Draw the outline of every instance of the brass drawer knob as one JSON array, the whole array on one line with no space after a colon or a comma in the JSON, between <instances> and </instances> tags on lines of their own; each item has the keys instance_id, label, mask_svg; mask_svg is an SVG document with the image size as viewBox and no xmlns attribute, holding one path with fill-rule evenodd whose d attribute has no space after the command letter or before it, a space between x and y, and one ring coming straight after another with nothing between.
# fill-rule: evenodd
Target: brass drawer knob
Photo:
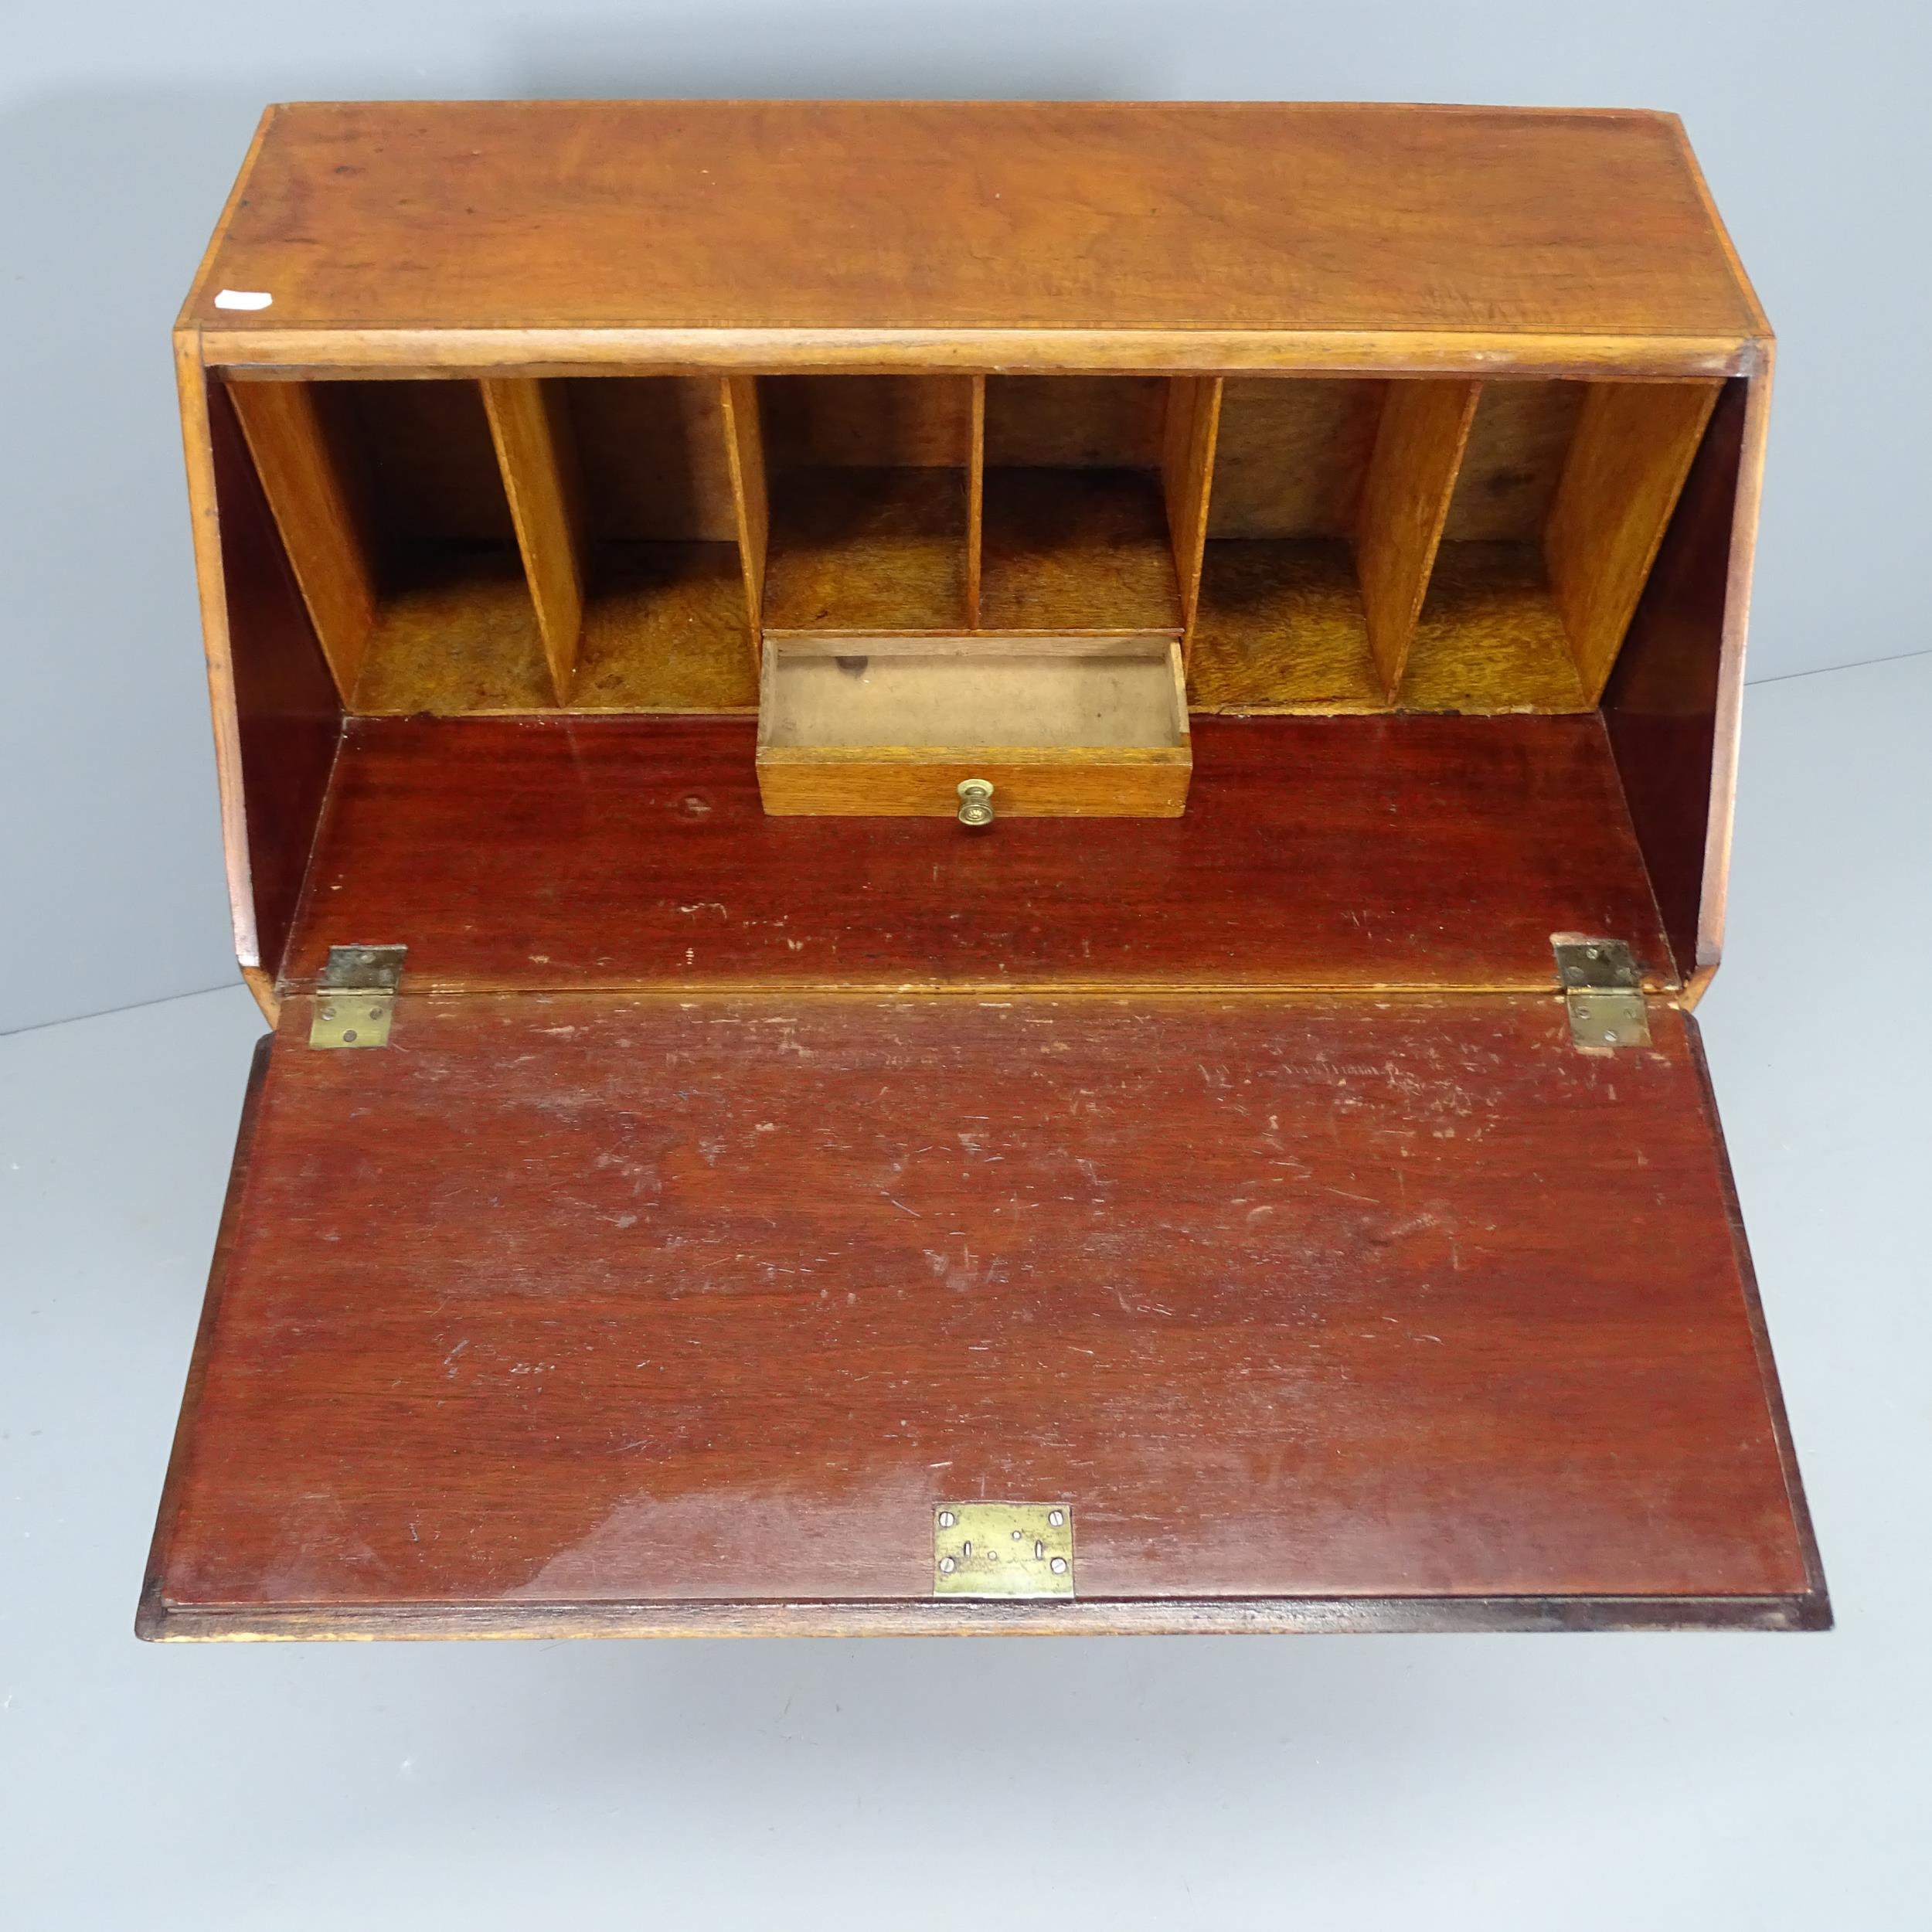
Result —
<instances>
[{"instance_id":1,"label":"brass drawer knob","mask_svg":"<svg viewBox=\"0 0 1932 1932\"><path fill-rule=\"evenodd\" d=\"M993 822L995 815L992 803L993 784L984 779L968 779L957 787L961 802L957 815L960 823L970 827L984 827Z\"/></svg>"}]
</instances>

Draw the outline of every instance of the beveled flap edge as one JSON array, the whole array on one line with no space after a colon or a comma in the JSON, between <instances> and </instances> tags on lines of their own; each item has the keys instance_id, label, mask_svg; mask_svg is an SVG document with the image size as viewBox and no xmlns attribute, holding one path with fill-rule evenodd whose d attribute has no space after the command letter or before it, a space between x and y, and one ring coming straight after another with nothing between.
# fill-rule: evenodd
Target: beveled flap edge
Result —
<instances>
[{"instance_id":1,"label":"beveled flap edge","mask_svg":"<svg viewBox=\"0 0 1932 1932\"><path fill-rule=\"evenodd\" d=\"M1723 1127L1699 1024L1686 1004L1682 1016L1700 1106L1706 1117L1759 1370L1784 1479L1786 1492L1808 1586L1802 1600L1815 1606L1818 1621L1805 1628L1829 1628L1833 1622L1828 1587L1774 1357Z\"/></svg>"},{"instance_id":2,"label":"beveled flap edge","mask_svg":"<svg viewBox=\"0 0 1932 1932\"><path fill-rule=\"evenodd\" d=\"M149 1641L173 1633L165 1628L172 1614L162 1597L162 1580L166 1573L180 1495L192 1448L202 1390L230 1261L238 1235L260 1114L276 1036L270 1032L258 1040L253 1051L236 1134L235 1150L180 1408L164 1480L135 1621L136 1635Z\"/></svg>"},{"instance_id":3,"label":"beveled flap edge","mask_svg":"<svg viewBox=\"0 0 1932 1932\"><path fill-rule=\"evenodd\" d=\"M552 1606L450 1604L408 1610L331 1606L276 1610L176 1608L145 1596L136 1631L146 1641L177 1642L687 1638L1027 1635L1338 1635L1672 1631L1822 1631L1833 1627L1831 1606L1823 1589L1797 1596L1697 1598L1616 1597L1073 1600L596 1604Z\"/></svg>"}]
</instances>

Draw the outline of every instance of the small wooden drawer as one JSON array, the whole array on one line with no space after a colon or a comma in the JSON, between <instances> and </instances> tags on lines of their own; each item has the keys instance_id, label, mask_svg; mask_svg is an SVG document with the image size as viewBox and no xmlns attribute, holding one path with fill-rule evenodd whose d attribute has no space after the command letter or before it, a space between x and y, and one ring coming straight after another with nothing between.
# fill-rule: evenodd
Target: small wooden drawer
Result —
<instances>
[{"instance_id":1,"label":"small wooden drawer","mask_svg":"<svg viewBox=\"0 0 1932 1932\"><path fill-rule=\"evenodd\" d=\"M1192 764L1181 651L1172 637L768 638L762 672L757 772L764 810L775 815L954 816L961 811L962 784L978 779L990 784L995 816L1181 816Z\"/></svg>"}]
</instances>

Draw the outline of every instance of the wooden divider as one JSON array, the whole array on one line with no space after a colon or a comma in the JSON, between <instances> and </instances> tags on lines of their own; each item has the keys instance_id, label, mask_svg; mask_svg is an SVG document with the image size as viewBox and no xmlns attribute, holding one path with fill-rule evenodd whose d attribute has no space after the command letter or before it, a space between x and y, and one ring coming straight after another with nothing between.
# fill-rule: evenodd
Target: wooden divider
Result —
<instances>
[{"instance_id":1,"label":"wooden divider","mask_svg":"<svg viewBox=\"0 0 1932 1932\"><path fill-rule=\"evenodd\" d=\"M760 392L759 377L725 378L726 415L754 630L775 634L1110 632L1184 628L1197 596L1220 385L1219 378L1002 378L996 426L985 374L963 378L933 376L773 378L798 387ZM930 481L947 468L964 472L964 573L946 592ZM897 475L903 502L845 488L884 481ZM956 594L961 604L944 625L943 604ZM1146 506L1122 502L1138 483ZM808 491L802 502L787 494L788 481ZM849 529L838 527L842 505L853 512ZM1002 500L988 514L994 481Z\"/></svg>"},{"instance_id":2,"label":"wooden divider","mask_svg":"<svg viewBox=\"0 0 1932 1932\"><path fill-rule=\"evenodd\" d=\"M1400 709L1427 711L1587 712L1597 706L1704 430L1719 385L1709 382L1498 380L1484 385L1397 700Z\"/></svg>"},{"instance_id":3,"label":"wooden divider","mask_svg":"<svg viewBox=\"0 0 1932 1932\"><path fill-rule=\"evenodd\" d=\"M1182 377L1171 381L1163 448L1163 471L1167 511L1182 604L1184 663L1192 644L1207 531L1212 477L1223 387L1219 377Z\"/></svg>"},{"instance_id":4,"label":"wooden divider","mask_svg":"<svg viewBox=\"0 0 1932 1932\"><path fill-rule=\"evenodd\" d=\"M345 706L350 702L376 623L378 598L366 510L326 420L325 400L317 385L291 380L230 383L227 390L338 693Z\"/></svg>"},{"instance_id":5,"label":"wooden divider","mask_svg":"<svg viewBox=\"0 0 1932 1932\"><path fill-rule=\"evenodd\" d=\"M1462 381L1397 380L1390 383L1367 471L1356 522L1355 548L1360 591L1371 651L1389 702L1395 701L1421 611L1477 402L1479 384Z\"/></svg>"},{"instance_id":6,"label":"wooden divider","mask_svg":"<svg viewBox=\"0 0 1932 1932\"><path fill-rule=\"evenodd\" d=\"M968 628L975 630L980 627L984 562L986 376L982 373L973 376L968 479L968 504L967 586Z\"/></svg>"},{"instance_id":7,"label":"wooden divider","mask_svg":"<svg viewBox=\"0 0 1932 1932\"><path fill-rule=\"evenodd\" d=\"M568 425L555 393L539 379L483 379L480 386L558 705L567 704L583 625L585 597L583 539L577 461Z\"/></svg>"},{"instance_id":8,"label":"wooden divider","mask_svg":"<svg viewBox=\"0 0 1932 1932\"><path fill-rule=\"evenodd\" d=\"M249 381L232 381L229 389L285 548L345 706L358 713L452 715L547 709L556 696L481 386L473 380Z\"/></svg>"},{"instance_id":9,"label":"wooden divider","mask_svg":"<svg viewBox=\"0 0 1932 1932\"><path fill-rule=\"evenodd\" d=\"M722 379L723 413L744 582L753 669L757 671L762 662L763 594L769 541L770 518L768 491L755 376L728 376Z\"/></svg>"},{"instance_id":10,"label":"wooden divider","mask_svg":"<svg viewBox=\"0 0 1932 1932\"><path fill-rule=\"evenodd\" d=\"M1543 539L1546 563L1585 699L1592 708L1599 702L1722 386L1714 382L1592 385L1588 389Z\"/></svg>"},{"instance_id":11,"label":"wooden divider","mask_svg":"<svg viewBox=\"0 0 1932 1932\"><path fill-rule=\"evenodd\" d=\"M641 444L638 400L594 383L515 376L410 384L233 380L229 393L342 702L371 713L748 709L766 628L801 634L1179 634L1208 709L1583 712L1600 702L1719 391L1716 382L1277 379L916 376L719 379L696 415L658 378ZM749 627L750 684L731 674L740 621ZM600 456L595 493L580 469L578 433ZM692 508L708 463L709 509ZM676 432L701 428L701 461Z\"/></svg>"}]
</instances>

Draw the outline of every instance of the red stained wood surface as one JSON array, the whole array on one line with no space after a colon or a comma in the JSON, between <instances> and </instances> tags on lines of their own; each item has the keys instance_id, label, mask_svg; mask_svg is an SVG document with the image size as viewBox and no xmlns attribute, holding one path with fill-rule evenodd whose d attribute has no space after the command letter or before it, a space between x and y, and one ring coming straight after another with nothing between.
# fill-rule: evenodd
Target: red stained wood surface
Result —
<instances>
[{"instance_id":1,"label":"red stained wood surface","mask_svg":"<svg viewBox=\"0 0 1932 1932\"><path fill-rule=\"evenodd\" d=\"M767 818L759 804L750 720L352 720L287 968L294 981L313 981L332 943L399 941L409 945L409 985L423 989L634 985L916 987L1066 985L1553 988L1551 932L1572 930L1624 937L1660 985L1675 981L1600 719L1523 717L1197 719L1189 805L1182 820L1007 821L976 834L944 821Z\"/></svg>"},{"instance_id":2,"label":"red stained wood surface","mask_svg":"<svg viewBox=\"0 0 1932 1932\"><path fill-rule=\"evenodd\" d=\"M340 734L342 713L331 676L223 386L212 383L209 393L209 423L220 512L220 544L240 747L253 915L260 964L272 975L277 971L294 918Z\"/></svg>"},{"instance_id":3,"label":"red stained wood surface","mask_svg":"<svg viewBox=\"0 0 1932 1932\"><path fill-rule=\"evenodd\" d=\"M1653 1051L1579 1054L1556 998L1294 1000L738 998L575 995L403 998L386 1049L310 1050L308 1000L290 1002L247 1142L164 1517L146 1628L204 1614L314 1633L391 1614L418 1628L608 1628L612 1605L809 1603L896 1604L952 1628L971 1611L931 1603L931 1507L949 1497L1071 1498L1081 1614L1095 1627L1183 1627L1202 1600L1440 1600L1441 1624L1492 1621L1498 1597L1770 1599L1821 1612L1690 1022L1659 1005Z\"/></svg>"}]
</instances>

